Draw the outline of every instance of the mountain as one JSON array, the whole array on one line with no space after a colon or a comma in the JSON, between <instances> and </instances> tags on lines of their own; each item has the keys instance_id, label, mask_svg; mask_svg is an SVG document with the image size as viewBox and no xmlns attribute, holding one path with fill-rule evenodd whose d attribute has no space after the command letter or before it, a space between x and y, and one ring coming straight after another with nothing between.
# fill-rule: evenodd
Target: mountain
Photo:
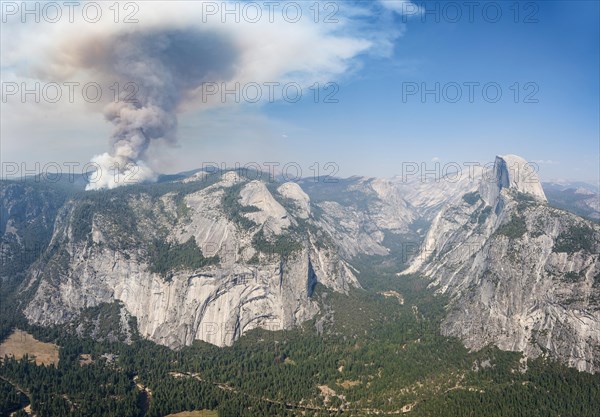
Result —
<instances>
[{"instance_id":1,"label":"mountain","mask_svg":"<svg viewBox=\"0 0 600 417\"><path fill-rule=\"evenodd\" d=\"M600 405L599 354L600 232L598 224L556 207L522 158L509 155L497 158L493 168L437 178L353 178L283 182L241 169L215 173L201 170L161 177L156 183L132 185L104 191L84 191L82 180L55 182L35 178L0 182L0 414L9 414L28 404L37 416L68 416L161 417L191 411L229 417L320 415L416 415L425 417L479 415L492 417L558 415L596 416ZM58 366L37 365L38 360L58 361ZM36 361L11 358L10 354L35 357Z\"/></svg>"},{"instance_id":2,"label":"mountain","mask_svg":"<svg viewBox=\"0 0 600 417\"><path fill-rule=\"evenodd\" d=\"M406 179L401 177L383 178L354 177L347 179L337 179L322 183L304 179L300 184L310 196L311 200L320 216L320 226L331 234L344 256L351 259L359 255L391 255L396 257L398 261L404 262L412 249L420 244L431 221L443 206L475 188L477 184L467 175L460 175L457 179L444 177L429 181L423 181L419 178Z\"/></svg>"},{"instance_id":3,"label":"mountain","mask_svg":"<svg viewBox=\"0 0 600 417\"><path fill-rule=\"evenodd\" d=\"M526 160L511 155L497 158L493 168L483 176L477 191L464 194L460 200L450 204L436 216L419 253L403 273L421 273L434 279L432 284L439 292L450 295L448 314L442 324L443 334L460 337L467 347L478 350L491 343L505 350L521 351L531 357L547 354L581 370L597 372L600 366L600 226L568 212L549 206L536 174L528 170Z\"/></svg>"},{"instance_id":4,"label":"mountain","mask_svg":"<svg viewBox=\"0 0 600 417\"><path fill-rule=\"evenodd\" d=\"M544 182L543 187L549 202L552 206L566 210L595 221L600 221L600 192L599 188L589 184L578 182L574 183L566 182Z\"/></svg>"},{"instance_id":5,"label":"mountain","mask_svg":"<svg viewBox=\"0 0 600 417\"><path fill-rule=\"evenodd\" d=\"M333 315L325 302L314 294L321 287L345 297L363 291L360 287L379 288L381 293L404 300L382 277L391 270L431 280L431 288L449 299L441 326L443 335L459 337L468 348L478 350L492 344L508 351L523 351L528 357L550 356L580 370L594 372L599 369L600 230L597 224L550 205L538 177L521 157L508 155L497 158L492 169L474 169L470 175L425 179L355 177L322 181L307 178L297 182L265 181L240 170L213 172L198 170L162 178L157 183L133 185L106 191L81 192L81 185L3 181L1 185L3 271L4 289L16 301L7 308L23 314L28 323L48 327L60 326L77 335L128 341L137 330L143 338L173 348L188 346L199 340L226 347L253 329L288 330L314 319L320 330ZM101 315L109 316L118 329L107 329ZM16 256L37 247L27 259Z\"/></svg>"},{"instance_id":6,"label":"mountain","mask_svg":"<svg viewBox=\"0 0 600 417\"><path fill-rule=\"evenodd\" d=\"M218 345L227 345L252 328L261 327L274 330L289 328L314 316L319 306L310 298L317 282L336 291L344 292L359 286L349 266L337 255L336 248L325 239L318 239L310 217L309 199L295 183L282 184L277 187L258 181L252 181L233 172L193 181L159 184L80 194L69 199L57 213L52 236L43 256L29 269L23 290L32 294L23 314L32 323L46 326L72 323L87 309L117 300L122 303L123 324L130 315L136 318L140 333L151 340L174 348L189 344L198 339Z\"/></svg>"},{"instance_id":7,"label":"mountain","mask_svg":"<svg viewBox=\"0 0 600 417\"><path fill-rule=\"evenodd\" d=\"M0 257L2 264L0 271L0 281L4 286L17 284L24 279L24 275L30 265L38 258L40 254L47 246L51 238L57 212L66 200L67 191L60 187L49 187L34 180L28 183L12 182L3 182L0 188Z\"/></svg>"}]
</instances>

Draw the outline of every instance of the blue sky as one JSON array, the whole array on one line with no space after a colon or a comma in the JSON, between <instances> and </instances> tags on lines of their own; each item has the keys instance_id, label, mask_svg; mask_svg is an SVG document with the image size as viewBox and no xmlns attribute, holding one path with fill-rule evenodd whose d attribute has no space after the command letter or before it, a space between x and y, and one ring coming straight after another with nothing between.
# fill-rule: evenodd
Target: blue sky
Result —
<instances>
[{"instance_id":1,"label":"blue sky","mask_svg":"<svg viewBox=\"0 0 600 417\"><path fill-rule=\"evenodd\" d=\"M408 2L337 2L340 25L318 26L229 25L228 30L236 34L250 57L261 56L246 63L257 64L255 71L239 69L233 80L252 82L301 80L304 96L298 103L288 103L280 99L272 103L200 106L180 112L176 139L165 145L159 141L151 146L144 160L157 172L178 172L213 162L230 165L257 162L297 163L308 176L314 163L334 162L339 168L338 175L390 176L400 174L402 162L436 163L491 162L495 155L513 153L539 164L542 179L568 179L598 182L600 158L599 57L599 1L480 2L471 22L464 2L415 2L430 13L405 15ZM102 116L102 110L86 104L77 107L3 103L1 144L2 160L32 163L79 161L82 165L105 150L113 127ZM3 25L2 81L28 79L57 80L69 71L31 75L32 62L48 71L65 63L56 61L73 40L73 27L55 31L56 42L41 41L30 23L12 22ZM337 83L336 103L313 103L309 86L316 81ZM180 8L193 2L161 2L163 8L153 25L162 25L170 19L177 24L188 14ZM154 2L140 2L144 18L133 30L143 30L152 23ZM434 95L405 94L411 87L434 89L438 82L441 102L435 102ZM487 84L490 101L499 85L502 95L495 103L487 102L481 88ZM44 61L49 43L59 50ZM474 101L469 103L467 83L473 83ZM453 23L456 4L463 16ZM458 85L462 97L451 103ZM503 15L492 23L497 8ZM529 93L536 102L525 103ZM483 15L482 7L487 5L489 14ZM76 38L87 29L81 25ZM515 23L515 4L520 12ZM437 6L439 21L432 12Z\"/></svg>"},{"instance_id":2,"label":"blue sky","mask_svg":"<svg viewBox=\"0 0 600 417\"><path fill-rule=\"evenodd\" d=\"M268 112L275 117L310 127L298 148L319 149L330 157L342 160L362 174L390 175L398 171L396 161L428 161L437 157L444 161L489 161L497 154L516 153L531 161L539 161L541 175L546 178L575 178L597 180L600 154L599 110L599 14L597 2L539 2L538 23L514 23L512 12L503 2L503 18L497 23L489 23L478 17L471 24L466 17L458 23L436 22L431 14L424 23L419 16L408 20L405 35L396 41L392 58L365 59L364 67L358 77L341 85L338 104L306 104L293 108L274 105ZM419 95L402 98L402 83L425 83L428 88L453 82L461 84L469 81L481 83L495 82L501 86L503 95L497 103L487 103L476 88L473 104L464 97L456 103L445 102L435 103L433 95L427 95L424 104ZM535 88L523 89L527 82L534 82L540 89L534 96L539 103L524 103L525 96ZM520 82L521 94L518 104L514 102L514 91L509 88ZM395 16L396 23L403 21L400 16Z\"/></svg>"}]
</instances>

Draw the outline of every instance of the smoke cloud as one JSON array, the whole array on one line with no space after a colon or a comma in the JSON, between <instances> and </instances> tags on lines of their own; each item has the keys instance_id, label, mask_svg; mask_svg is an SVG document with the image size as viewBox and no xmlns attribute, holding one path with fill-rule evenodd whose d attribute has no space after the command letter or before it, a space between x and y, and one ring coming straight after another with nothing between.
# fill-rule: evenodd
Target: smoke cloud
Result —
<instances>
[{"instance_id":1,"label":"smoke cloud","mask_svg":"<svg viewBox=\"0 0 600 417\"><path fill-rule=\"evenodd\" d=\"M59 113L76 119L76 112L99 111L114 126L108 151L92 158L102 174L89 184L88 189L112 188L134 182L154 181L157 176L148 161L160 146L176 143L178 114L185 111L199 110L238 104L224 103L218 95L207 99L202 93L203 83L281 83L294 82L307 89L316 82L325 83L339 79L361 65L356 57L363 53L384 54L389 53L390 35L378 30L368 8L342 3L335 17L337 23L315 22L311 4L307 3L302 20L292 23L276 16L273 21L267 18L269 12L262 10L265 18L255 23L230 19L225 21L218 16L208 20L202 12L205 1L140 2L136 25L104 21L94 24L79 19L73 23L63 20L55 24L12 21L5 26L11 34L11 42L2 39L3 61L3 75L16 82L35 79L54 82L97 82L102 85L105 93L101 102L65 107ZM118 100L110 100L109 87L119 84ZM217 2L222 7L228 7L237 2ZM54 110L65 103L52 104ZM107 9L106 16L112 17L112 11ZM203 160L210 160L210 156L202 156ZM371 30L362 30L369 24Z\"/></svg>"},{"instance_id":2,"label":"smoke cloud","mask_svg":"<svg viewBox=\"0 0 600 417\"><path fill-rule=\"evenodd\" d=\"M205 33L192 29L167 30L119 34L100 41L96 38L79 45L80 49L76 55L81 58L81 65L93 69L106 79L115 80L121 86L128 84L131 88L121 92L119 99L110 103L104 109L105 118L115 126L111 139L111 148L109 152L96 156L91 161L98 165L100 176L88 185L88 189L112 188L127 183L154 180L156 175L143 163L146 150L152 141L161 140L174 143L176 136L177 119L176 113L180 105L204 82L232 77L239 54L229 37L212 33ZM88 42L94 42L93 49Z\"/></svg>"}]
</instances>

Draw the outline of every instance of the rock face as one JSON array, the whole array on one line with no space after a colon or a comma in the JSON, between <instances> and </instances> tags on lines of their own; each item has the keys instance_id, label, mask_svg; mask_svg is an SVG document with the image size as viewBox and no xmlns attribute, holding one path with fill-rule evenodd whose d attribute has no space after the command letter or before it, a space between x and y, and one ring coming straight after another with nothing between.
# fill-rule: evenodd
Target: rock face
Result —
<instances>
[{"instance_id":1,"label":"rock face","mask_svg":"<svg viewBox=\"0 0 600 417\"><path fill-rule=\"evenodd\" d=\"M511 173L511 164L521 170L525 163L520 157L497 157L494 168L484 174L478 191L465 194L461 200L448 206L436 216L418 255L404 273L421 273L434 279L432 285L452 298L442 328L444 334L461 338L467 347L477 350L491 343L505 350L523 351L528 356L550 355L578 369L592 372L600 370L600 226L574 215L548 206L536 174Z\"/></svg>"},{"instance_id":2,"label":"rock face","mask_svg":"<svg viewBox=\"0 0 600 417\"><path fill-rule=\"evenodd\" d=\"M544 190L550 204L556 207L561 208L574 213L583 217L598 221L600 220L600 187L584 183L571 183L567 182L555 183L543 183Z\"/></svg>"},{"instance_id":3,"label":"rock face","mask_svg":"<svg viewBox=\"0 0 600 417\"><path fill-rule=\"evenodd\" d=\"M37 258L43 252L51 238L54 220L59 209L65 201L64 193L47 189L33 179L23 183L8 181L0 183L0 285L17 285L24 279L25 271Z\"/></svg>"},{"instance_id":4,"label":"rock face","mask_svg":"<svg viewBox=\"0 0 600 417\"><path fill-rule=\"evenodd\" d=\"M375 178L355 177L333 183L318 184L304 183L318 212L319 227L332 237L342 255L348 260L360 255L372 255L383 256L404 251L401 246L391 244L390 241L400 241L412 247L422 239L424 227L439 211L447 203L460 198L463 194L476 188L479 183L474 181L471 177L466 175L455 178L440 178L436 180L422 181L418 178L410 179L398 177L388 178ZM481 169L474 169L476 173L481 174Z\"/></svg>"},{"instance_id":5,"label":"rock face","mask_svg":"<svg viewBox=\"0 0 600 417\"><path fill-rule=\"evenodd\" d=\"M292 205L292 211L295 216L301 219L308 219L311 213L310 202L310 198L297 183L287 182L277 188L278 193L285 198L293 202Z\"/></svg>"},{"instance_id":6,"label":"rock face","mask_svg":"<svg viewBox=\"0 0 600 417\"><path fill-rule=\"evenodd\" d=\"M511 189L521 193L527 194L540 201L546 202L545 195L534 166L530 164L521 157L514 155L507 155L503 156L497 156L493 168L483 172L481 183L479 190L481 196L488 205L494 205L503 189Z\"/></svg>"},{"instance_id":7,"label":"rock face","mask_svg":"<svg viewBox=\"0 0 600 417\"><path fill-rule=\"evenodd\" d=\"M124 187L109 191L74 194L52 191L52 187L0 182L1 279L18 287L26 318L39 325L74 324L91 307L120 304L124 323L133 315L143 336L173 348L201 340L221 346L233 343L238 337L253 328L286 329L315 316L320 308L311 296L318 283L342 294L360 286L350 265L365 255L400 269L414 249L420 247L403 272L431 277L433 286L450 298L441 332L461 338L468 347L476 350L492 343L503 349L523 351L528 356L550 355L577 369L594 372L600 370L600 225L549 205L533 166L516 155L498 156L490 169L474 168L466 175L450 175L440 178L375 178L355 177L328 182L270 183L249 179L233 170L222 174L199 171L154 184ZM33 246L38 248L35 255L23 262L17 256ZM413 248L405 253L406 242Z\"/></svg>"},{"instance_id":8,"label":"rock face","mask_svg":"<svg viewBox=\"0 0 600 417\"><path fill-rule=\"evenodd\" d=\"M216 183L206 186L200 183L196 191L164 194L157 197L144 192L123 194L107 193L103 202L70 201L59 214L50 246L58 249L31 271L28 286L36 290L24 313L31 322L43 325L66 323L76 318L83 309L119 299L129 314L136 317L140 333L151 340L174 348L189 344L198 339L221 346L230 344L246 331L258 327L276 330L289 328L314 316L319 307L311 298L314 286L319 282L335 291L345 292L359 285L348 266L337 255L334 247L315 243L315 237L304 223L310 222L307 196L293 184L282 184L282 193L273 195L265 183L245 180L229 171ZM185 255L202 261L196 266L184 258L181 263L170 263L172 258L191 247L195 252ZM283 207L288 199L298 210L298 220ZM164 275L163 263L171 266Z\"/></svg>"}]
</instances>

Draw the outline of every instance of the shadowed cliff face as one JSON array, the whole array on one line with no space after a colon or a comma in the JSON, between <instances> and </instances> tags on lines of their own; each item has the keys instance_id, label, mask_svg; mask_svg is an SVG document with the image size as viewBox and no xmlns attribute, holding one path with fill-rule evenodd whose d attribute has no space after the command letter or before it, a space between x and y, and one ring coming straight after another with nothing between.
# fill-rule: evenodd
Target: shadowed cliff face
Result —
<instances>
[{"instance_id":1,"label":"shadowed cliff face","mask_svg":"<svg viewBox=\"0 0 600 417\"><path fill-rule=\"evenodd\" d=\"M483 173L479 191L484 201L489 205L494 206L503 189L510 189L527 194L536 199L542 202L546 202L546 197L537 174L535 165L529 163L521 157L514 155L507 155L503 156L497 156L493 167Z\"/></svg>"},{"instance_id":2,"label":"shadowed cliff face","mask_svg":"<svg viewBox=\"0 0 600 417\"><path fill-rule=\"evenodd\" d=\"M55 218L59 209L64 203L66 198L65 193L60 190L52 190L34 183L0 182L0 283L7 287L19 284L24 279L27 268L34 263L47 246L52 235Z\"/></svg>"}]
</instances>

